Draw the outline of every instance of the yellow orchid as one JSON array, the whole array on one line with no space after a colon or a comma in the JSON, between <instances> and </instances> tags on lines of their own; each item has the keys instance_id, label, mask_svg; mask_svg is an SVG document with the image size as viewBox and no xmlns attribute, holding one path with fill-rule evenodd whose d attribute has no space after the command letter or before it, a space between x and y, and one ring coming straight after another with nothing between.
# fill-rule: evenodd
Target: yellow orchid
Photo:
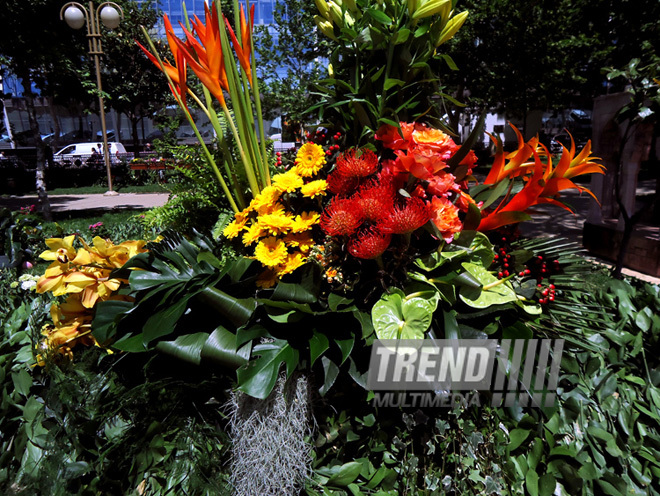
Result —
<instances>
[{"instance_id":1,"label":"yellow orchid","mask_svg":"<svg viewBox=\"0 0 660 496\"><path fill-rule=\"evenodd\" d=\"M76 254L76 250L73 246L73 242L75 238L75 235L71 235L64 238L50 238L45 240L46 245L51 249L45 251L40 254L40 258L47 260L57 260L62 263L66 263L70 260L75 258Z\"/></svg>"},{"instance_id":2,"label":"yellow orchid","mask_svg":"<svg viewBox=\"0 0 660 496\"><path fill-rule=\"evenodd\" d=\"M110 277L112 271L123 266L131 257L145 251L146 240L132 240L116 245L109 240L98 237L93 238L92 247L80 239L83 247L76 251L74 246L75 236L71 235L64 238L51 238L45 241L49 249L40 254L42 258L53 261L38 281L36 291L40 293L52 292L54 296L69 295L65 302L53 305L51 309L51 315L54 325L46 327L43 332L46 339L39 346L40 354L37 355L37 365L46 365L45 354L48 351L61 355L72 357L72 348L78 343L99 345L91 335L92 310L97 302L114 299L125 300L126 296L114 294L127 280Z\"/></svg>"}]
</instances>

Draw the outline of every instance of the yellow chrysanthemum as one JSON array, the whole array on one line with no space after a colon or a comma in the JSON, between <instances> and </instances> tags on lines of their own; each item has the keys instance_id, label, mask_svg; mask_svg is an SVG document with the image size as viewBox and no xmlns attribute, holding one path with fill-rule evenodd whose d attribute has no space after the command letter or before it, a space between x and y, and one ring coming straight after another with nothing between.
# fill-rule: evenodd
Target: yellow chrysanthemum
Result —
<instances>
[{"instance_id":1,"label":"yellow chrysanthemum","mask_svg":"<svg viewBox=\"0 0 660 496\"><path fill-rule=\"evenodd\" d=\"M271 185L263 189L251 202L248 208L251 210L258 210L264 207L268 207L273 205L278 200L281 193L279 189Z\"/></svg>"},{"instance_id":2,"label":"yellow chrysanthemum","mask_svg":"<svg viewBox=\"0 0 660 496\"><path fill-rule=\"evenodd\" d=\"M277 273L280 277L287 274L291 273L305 263L306 257L302 253L296 252L288 255L285 262L277 268Z\"/></svg>"},{"instance_id":3,"label":"yellow chrysanthemum","mask_svg":"<svg viewBox=\"0 0 660 496\"><path fill-rule=\"evenodd\" d=\"M279 277L275 271L270 269L267 269L261 274L256 281L257 286L265 289L273 287L279 280Z\"/></svg>"},{"instance_id":4,"label":"yellow chrysanthemum","mask_svg":"<svg viewBox=\"0 0 660 496\"><path fill-rule=\"evenodd\" d=\"M307 253L314 244L314 240L309 232L302 232L304 233L289 234L283 238L282 238L288 247L295 247L299 248L301 252Z\"/></svg>"},{"instance_id":5,"label":"yellow chrysanthemum","mask_svg":"<svg viewBox=\"0 0 660 496\"><path fill-rule=\"evenodd\" d=\"M247 222L247 217L242 217L241 221L237 218L225 227L223 231L224 236L230 239L236 238L244 228Z\"/></svg>"},{"instance_id":6,"label":"yellow chrysanthemum","mask_svg":"<svg viewBox=\"0 0 660 496\"><path fill-rule=\"evenodd\" d=\"M285 210L284 206L280 203L276 202L271 204L265 204L261 206L257 209L257 214L258 216L274 214L281 213L279 214L284 214Z\"/></svg>"},{"instance_id":7,"label":"yellow chrysanthemum","mask_svg":"<svg viewBox=\"0 0 660 496\"><path fill-rule=\"evenodd\" d=\"M293 170L295 170L297 174L303 177L310 177L317 173L325 163L325 153L320 145L312 143L306 143L298 151L296 159L296 165Z\"/></svg>"},{"instance_id":8,"label":"yellow chrysanthemum","mask_svg":"<svg viewBox=\"0 0 660 496\"><path fill-rule=\"evenodd\" d=\"M308 230L319 222L320 216L317 212L304 212L300 215L296 216L292 226L291 231L295 233L299 233Z\"/></svg>"},{"instance_id":9,"label":"yellow chrysanthemum","mask_svg":"<svg viewBox=\"0 0 660 496\"><path fill-rule=\"evenodd\" d=\"M260 215L257 222L260 227L272 235L285 234L294 227L294 220L291 215L283 212L277 212L270 214Z\"/></svg>"},{"instance_id":10,"label":"yellow chrysanthemum","mask_svg":"<svg viewBox=\"0 0 660 496\"><path fill-rule=\"evenodd\" d=\"M272 179L273 186L282 192L292 192L299 188L303 187L303 180L294 170L290 170L285 173L275 175Z\"/></svg>"},{"instance_id":11,"label":"yellow chrysanthemum","mask_svg":"<svg viewBox=\"0 0 660 496\"><path fill-rule=\"evenodd\" d=\"M267 234L267 231L262 228L258 223L254 223L248 227L243 234L242 241L245 246L248 246Z\"/></svg>"},{"instance_id":12,"label":"yellow chrysanthemum","mask_svg":"<svg viewBox=\"0 0 660 496\"><path fill-rule=\"evenodd\" d=\"M281 240L274 237L268 237L258 243L255 249L255 258L266 267L274 267L285 262L288 252L285 243Z\"/></svg>"},{"instance_id":13,"label":"yellow chrysanthemum","mask_svg":"<svg viewBox=\"0 0 660 496\"><path fill-rule=\"evenodd\" d=\"M324 195L326 194L327 184L326 180L321 179L312 181L306 184L301 187L301 192L304 197L313 198L317 196Z\"/></svg>"}]
</instances>

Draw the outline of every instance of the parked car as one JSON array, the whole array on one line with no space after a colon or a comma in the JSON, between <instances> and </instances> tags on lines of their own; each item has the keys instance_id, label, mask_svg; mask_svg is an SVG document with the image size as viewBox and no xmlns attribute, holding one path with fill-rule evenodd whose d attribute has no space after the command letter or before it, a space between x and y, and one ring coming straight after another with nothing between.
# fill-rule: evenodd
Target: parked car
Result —
<instances>
[{"instance_id":1,"label":"parked car","mask_svg":"<svg viewBox=\"0 0 660 496\"><path fill-rule=\"evenodd\" d=\"M102 150L102 144L98 143L76 143L64 147L53 155L53 162L60 165L71 165L80 166L84 164L97 165L102 165L104 160ZM111 163L116 164L120 163L122 158L126 157L126 150L123 144L116 142L109 142L108 145L110 153Z\"/></svg>"}]
</instances>

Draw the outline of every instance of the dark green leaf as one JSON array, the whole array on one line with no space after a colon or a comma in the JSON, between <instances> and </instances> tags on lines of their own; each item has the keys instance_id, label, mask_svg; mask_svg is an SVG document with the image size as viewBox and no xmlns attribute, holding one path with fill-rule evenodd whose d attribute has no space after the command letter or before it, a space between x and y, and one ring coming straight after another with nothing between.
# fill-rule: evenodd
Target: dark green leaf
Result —
<instances>
[{"instance_id":1,"label":"dark green leaf","mask_svg":"<svg viewBox=\"0 0 660 496\"><path fill-rule=\"evenodd\" d=\"M298 364L299 356L298 351L291 347L287 341L277 339L272 342L260 344L254 348L253 355L260 357L252 360L237 370L238 384L238 389L255 398L264 399L270 394L278 378L281 364L285 364L287 376L291 375Z\"/></svg>"}]
</instances>

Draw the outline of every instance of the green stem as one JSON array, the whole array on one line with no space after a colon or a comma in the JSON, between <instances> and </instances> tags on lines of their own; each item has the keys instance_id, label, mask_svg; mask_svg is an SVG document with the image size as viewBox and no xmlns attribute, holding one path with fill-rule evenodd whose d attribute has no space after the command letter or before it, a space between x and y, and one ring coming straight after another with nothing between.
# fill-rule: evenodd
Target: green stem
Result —
<instances>
[{"instance_id":1,"label":"green stem","mask_svg":"<svg viewBox=\"0 0 660 496\"><path fill-rule=\"evenodd\" d=\"M228 187L217 166L213 157L200 134L196 125L187 107L184 103L180 95L175 91L172 92L179 106L183 111L195 134L203 150L205 155L215 174L229 202L232 209L236 213L240 211ZM145 28L141 27L144 35L154 55L160 64L161 70L166 77L170 86L176 88L173 82L166 70L163 62L153 42L149 36Z\"/></svg>"},{"instance_id":2,"label":"green stem","mask_svg":"<svg viewBox=\"0 0 660 496\"><path fill-rule=\"evenodd\" d=\"M212 109L207 112L210 121L216 133L219 145L221 148L224 158L223 162L226 174L230 179L232 186L237 197L237 203L242 210L247 206L239 179L236 175L232 155L227 144L222 126L218 118L217 114L212 108L212 98L209 90L203 86L203 90L207 104L207 108Z\"/></svg>"},{"instance_id":3,"label":"green stem","mask_svg":"<svg viewBox=\"0 0 660 496\"><path fill-rule=\"evenodd\" d=\"M261 103L258 78L256 72L256 68L253 64L252 69L252 89L255 102L256 114L261 152L262 158L261 162L263 168L262 175L265 179L267 185L271 184L268 155L266 148L266 142ZM254 52L254 45L252 36L250 36L251 50L252 55ZM253 60L253 55L250 59Z\"/></svg>"},{"instance_id":4,"label":"green stem","mask_svg":"<svg viewBox=\"0 0 660 496\"><path fill-rule=\"evenodd\" d=\"M437 292L433 290L424 290L426 291L421 291L415 292L405 296L403 300L403 301L407 301L415 297L419 297L425 294L431 293L435 294Z\"/></svg>"},{"instance_id":5,"label":"green stem","mask_svg":"<svg viewBox=\"0 0 660 496\"><path fill-rule=\"evenodd\" d=\"M241 136L233 121L232 117L227 107L225 102L221 102L222 107L228 122L236 139L236 143L241 157L250 187L254 196L260 193L260 189L252 165L247 156L241 142Z\"/></svg>"},{"instance_id":6,"label":"green stem","mask_svg":"<svg viewBox=\"0 0 660 496\"><path fill-rule=\"evenodd\" d=\"M487 291L495 287L500 285L509 280L516 275L512 274L508 276L493 282L482 287L482 291Z\"/></svg>"}]
</instances>

